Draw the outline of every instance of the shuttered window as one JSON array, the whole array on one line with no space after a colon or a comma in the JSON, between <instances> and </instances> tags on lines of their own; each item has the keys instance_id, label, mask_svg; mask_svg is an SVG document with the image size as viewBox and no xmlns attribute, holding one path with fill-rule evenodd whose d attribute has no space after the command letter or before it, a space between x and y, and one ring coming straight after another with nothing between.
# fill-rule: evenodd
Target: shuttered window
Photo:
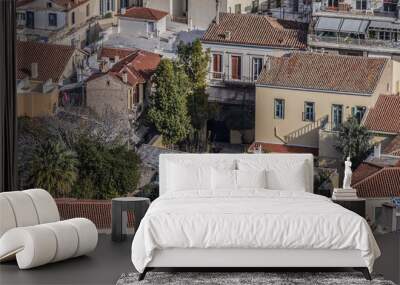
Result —
<instances>
[{"instance_id":1,"label":"shuttered window","mask_svg":"<svg viewBox=\"0 0 400 285\"><path fill-rule=\"evenodd\" d=\"M213 78L219 79L222 78L222 55L220 54L213 54Z\"/></svg>"},{"instance_id":2,"label":"shuttered window","mask_svg":"<svg viewBox=\"0 0 400 285\"><path fill-rule=\"evenodd\" d=\"M241 78L241 58L240 56L236 56L232 55L231 60L231 71L232 79L236 80L240 80Z\"/></svg>"}]
</instances>

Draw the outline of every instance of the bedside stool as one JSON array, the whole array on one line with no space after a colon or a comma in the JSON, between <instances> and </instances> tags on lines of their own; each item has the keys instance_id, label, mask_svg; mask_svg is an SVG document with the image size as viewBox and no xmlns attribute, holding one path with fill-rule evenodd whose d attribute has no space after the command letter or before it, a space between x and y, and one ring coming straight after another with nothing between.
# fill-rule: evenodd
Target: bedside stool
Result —
<instances>
[{"instance_id":1,"label":"bedside stool","mask_svg":"<svg viewBox=\"0 0 400 285\"><path fill-rule=\"evenodd\" d=\"M150 204L150 199L141 197L123 197L112 199L112 241L120 241L125 240L127 231L127 211L132 210L134 214L134 222L135 234L139 226L140 222L144 216Z\"/></svg>"},{"instance_id":2,"label":"bedside stool","mask_svg":"<svg viewBox=\"0 0 400 285\"><path fill-rule=\"evenodd\" d=\"M359 198L356 198L352 199L332 199L333 202L342 206L343 207L356 213L364 218L366 217L366 199Z\"/></svg>"}]
</instances>

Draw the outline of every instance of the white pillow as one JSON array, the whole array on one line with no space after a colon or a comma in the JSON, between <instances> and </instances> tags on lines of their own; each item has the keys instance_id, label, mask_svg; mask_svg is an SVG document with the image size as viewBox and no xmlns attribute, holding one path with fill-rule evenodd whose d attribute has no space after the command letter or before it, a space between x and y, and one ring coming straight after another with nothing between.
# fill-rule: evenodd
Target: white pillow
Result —
<instances>
[{"instance_id":1,"label":"white pillow","mask_svg":"<svg viewBox=\"0 0 400 285\"><path fill-rule=\"evenodd\" d=\"M212 170L212 182L213 186L212 186L214 190L224 189L225 190L236 190L237 188L236 174L236 170L228 169L217 169L213 167Z\"/></svg>"},{"instance_id":2,"label":"white pillow","mask_svg":"<svg viewBox=\"0 0 400 285\"><path fill-rule=\"evenodd\" d=\"M280 158L266 158L264 159L258 158L246 160L238 160L238 170L255 170L266 169L267 183L267 188L275 190L302 191L306 191L308 183L307 169L305 160L300 160Z\"/></svg>"},{"instance_id":3,"label":"white pillow","mask_svg":"<svg viewBox=\"0 0 400 285\"><path fill-rule=\"evenodd\" d=\"M181 191L199 189L197 190L206 189L211 190L212 185L211 172L211 167L197 166L189 166L173 163L168 163L168 172L167 185L168 191Z\"/></svg>"},{"instance_id":4,"label":"white pillow","mask_svg":"<svg viewBox=\"0 0 400 285\"><path fill-rule=\"evenodd\" d=\"M305 167L304 162L300 164L294 164L291 168L286 170L278 169L269 169L267 172L267 185L268 189L278 190L299 191L306 191L306 184L307 186Z\"/></svg>"},{"instance_id":5,"label":"white pillow","mask_svg":"<svg viewBox=\"0 0 400 285\"><path fill-rule=\"evenodd\" d=\"M240 188L267 188L267 172L264 168L263 170L236 170L237 182L237 187Z\"/></svg>"}]
</instances>

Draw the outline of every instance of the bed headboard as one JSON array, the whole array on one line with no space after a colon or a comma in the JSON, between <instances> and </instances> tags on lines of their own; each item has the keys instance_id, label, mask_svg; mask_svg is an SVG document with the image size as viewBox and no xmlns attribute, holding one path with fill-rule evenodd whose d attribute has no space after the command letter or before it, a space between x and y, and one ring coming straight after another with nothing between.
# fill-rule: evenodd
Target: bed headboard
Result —
<instances>
[{"instance_id":1,"label":"bed headboard","mask_svg":"<svg viewBox=\"0 0 400 285\"><path fill-rule=\"evenodd\" d=\"M312 154L283 154L279 153L257 154L220 154L222 153L214 154L207 153L203 154L180 153L178 154L161 154L159 161L159 173L160 195L164 194L167 190L168 172L168 162L172 162L189 166L191 165L214 166L223 164L228 166L233 165L234 169L236 168L236 160L259 160L261 159L271 163L272 162L281 160L297 162L304 162L307 184L306 192L314 193L313 187L314 185L314 163Z\"/></svg>"},{"instance_id":2,"label":"bed headboard","mask_svg":"<svg viewBox=\"0 0 400 285\"><path fill-rule=\"evenodd\" d=\"M181 154L161 154L159 158L159 189L160 195L164 194L167 190L167 183L168 177L167 173L168 167L167 168L168 162L172 162L180 164L188 165L189 168L192 165L213 166L219 164L234 165L236 168L236 160L258 160L260 159L268 161L269 163L282 160L297 162L305 162L305 170L307 182L307 187L306 191L313 193L313 154L281 154L277 153L265 154L196 154L179 153Z\"/></svg>"}]
</instances>

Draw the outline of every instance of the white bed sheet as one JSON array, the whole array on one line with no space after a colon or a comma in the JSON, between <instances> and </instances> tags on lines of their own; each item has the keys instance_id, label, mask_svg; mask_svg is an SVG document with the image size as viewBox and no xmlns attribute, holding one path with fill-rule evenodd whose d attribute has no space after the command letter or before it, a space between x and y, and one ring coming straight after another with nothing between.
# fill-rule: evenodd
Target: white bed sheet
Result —
<instances>
[{"instance_id":1,"label":"white bed sheet","mask_svg":"<svg viewBox=\"0 0 400 285\"><path fill-rule=\"evenodd\" d=\"M136 269L141 273L152 259L155 249L180 248L253 248L288 249L355 249L360 251L367 267L372 271L374 260L381 254L368 224L362 217L332 202L328 198L306 192L269 190L263 189L242 189L238 191L220 191L216 192L198 191L170 192L163 195L154 201L143 219L135 235L132 246L132 261Z\"/></svg>"}]
</instances>

